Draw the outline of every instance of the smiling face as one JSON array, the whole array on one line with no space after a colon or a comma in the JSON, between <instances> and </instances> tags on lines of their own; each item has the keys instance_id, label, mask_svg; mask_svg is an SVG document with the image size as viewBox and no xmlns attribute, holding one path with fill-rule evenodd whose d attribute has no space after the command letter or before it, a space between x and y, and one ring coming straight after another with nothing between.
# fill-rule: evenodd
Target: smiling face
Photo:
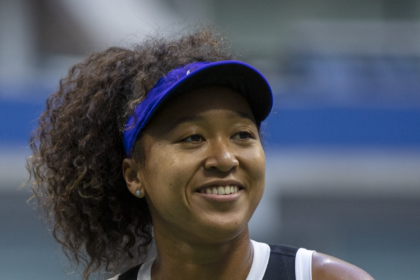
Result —
<instances>
[{"instance_id":1,"label":"smiling face","mask_svg":"<svg viewBox=\"0 0 420 280\"><path fill-rule=\"evenodd\" d=\"M203 242L219 242L228 241L247 229L247 224L255 210L263 194L265 174L265 158L252 112L246 100L238 93L225 87L204 87L181 95L170 102L155 116L144 131L141 143L146 159L145 164L136 168L137 177L145 193L152 217L155 235L169 234L192 241Z\"/></svg>"}]
</instances>

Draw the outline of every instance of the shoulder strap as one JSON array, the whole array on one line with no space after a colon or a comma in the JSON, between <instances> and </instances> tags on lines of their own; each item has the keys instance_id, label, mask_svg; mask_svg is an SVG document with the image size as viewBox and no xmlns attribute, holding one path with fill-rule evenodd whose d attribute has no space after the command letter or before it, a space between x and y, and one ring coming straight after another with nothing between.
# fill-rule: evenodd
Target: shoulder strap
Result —
<instances>
[{"instance_id":1,"label":"shoulder strap","mask_svg":"<svg viewBox=\"0 0 420 280\"><path fill-rule=\"evenodd\" d=\"M137 280L137 277L139 269L141 265L141 264L138 265L133 267L128 270L120 275L118 278L118 280Z\"/></svg>"},{"instance_id":2,"label":"shoulder strap","mask_svg":"<svg viewBox=\"0 0 420 280\"><path fill-rule=\"evenodd\" d=\"M269 245L271 250L269 260L263 280L296 280L295 273L295 259L298 248L293 247L284 245Z\"/></svg>"}]
</instances>

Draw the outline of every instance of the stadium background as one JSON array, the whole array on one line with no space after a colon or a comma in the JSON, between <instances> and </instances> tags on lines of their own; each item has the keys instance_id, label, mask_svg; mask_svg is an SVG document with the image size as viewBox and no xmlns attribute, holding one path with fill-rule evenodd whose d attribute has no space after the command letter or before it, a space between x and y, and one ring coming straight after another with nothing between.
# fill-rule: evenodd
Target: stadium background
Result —
<instances>
[{"instance_id":1,"label":"stadium background","mask_svg":"<svg viewBox=\"0 0 420 280\"><path fill-rule=\"evenodd\" d=\"M157 31L166 34L203 22L215 23L230 40L233 49L241 54L241 58L259 68L268 78L275 94L275 109L264 126L265 143L267 158L267 180L266 193L250 224L251 234L255 240L301 246L336 256L361 267L378 279L418 279L420 270L420 1L412 0L323 0L319 1L261 0L120 0L0 0L0 279L80 279L78 272L66 274L66 260L51 237L47 227L38 220L39 213L26 201L31 196L28 188L18 189L28 176L24 167L25 157L29 156L28 136L44 106L46 97L57 88L59 79L64 76L69 66L84 58L88 53L114 45L128 46Z\"/></svg>"}]
</instances>

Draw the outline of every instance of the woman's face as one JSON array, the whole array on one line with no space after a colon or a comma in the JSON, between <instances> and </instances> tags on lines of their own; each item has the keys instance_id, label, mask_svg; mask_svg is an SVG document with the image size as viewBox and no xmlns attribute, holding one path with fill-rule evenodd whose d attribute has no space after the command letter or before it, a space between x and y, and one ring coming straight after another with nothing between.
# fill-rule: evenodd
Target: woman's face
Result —
<instances>
[{"instance_id":1,"label":"woman's face","mask_svg":"<svg viewBox=\"0 0 420 280\"><path fill-rule=\"evenodd\" d=\"M137 168L137 176L146 194L146 198L152 215L155 234L169 234L193 241L219 242L229 240L237 236L245 229L263 194L265 175L265 157L252 112L247 102L239 93L225 87L203 87L175 98L158 113L145 129L142 143L146 161L144 166Z\"/></svg>"}]
</instances>

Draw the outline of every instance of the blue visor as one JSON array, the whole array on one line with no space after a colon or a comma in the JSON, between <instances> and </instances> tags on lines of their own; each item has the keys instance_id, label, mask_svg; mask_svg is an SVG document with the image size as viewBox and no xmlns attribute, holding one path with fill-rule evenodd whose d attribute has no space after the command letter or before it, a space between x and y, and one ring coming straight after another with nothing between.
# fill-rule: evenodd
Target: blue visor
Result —
<instances>
[{"instance_id":1,"label":"blue visor","mask_svg":"<svg viewBox=\"0 0 420 280\"><path fill-rule=\"evenodd\" d=\"M156 84L149 92L144 100L136 107L133 115L128 118L123 136L123 141L126 157L131 158L131 152L136 139L166 99L180 93L186 92L204 86L224 86L233 89L245 97L249 104L257 122L260 123L268 116L271 110L273 102L272 92L269 84L263 75L255 68L245 63L239 61L227 60L229 61L207 62L196 62L176 68L160 79Z\"/></svg>"}]
</instances>

